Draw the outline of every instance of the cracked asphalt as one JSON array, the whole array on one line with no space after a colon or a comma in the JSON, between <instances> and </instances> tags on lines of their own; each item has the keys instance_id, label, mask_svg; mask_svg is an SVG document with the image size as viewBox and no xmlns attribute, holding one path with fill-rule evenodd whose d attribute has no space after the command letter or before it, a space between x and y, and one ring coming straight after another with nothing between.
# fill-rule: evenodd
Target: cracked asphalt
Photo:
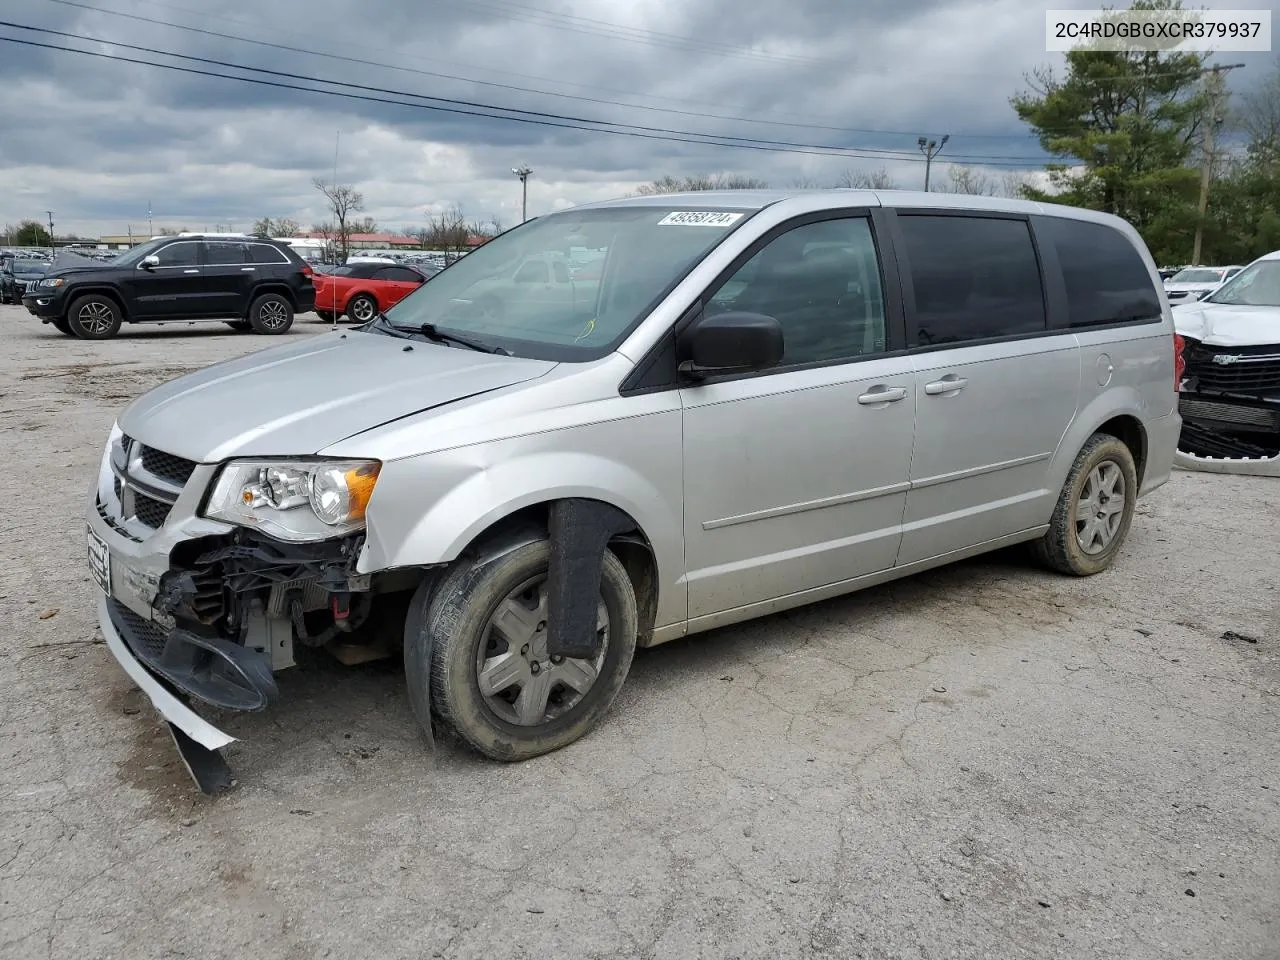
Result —
<instances>
[{"instance_id":1,"label":"cracked asphalt","mask_svg":"<svg viewBox=\"0 0 1280 960\"><path fill-rule=\"evenodd\" d=\"M1092 580L1061 579L1002 554L638 654L629 682L602 728L569 749L518 766L486 762L446 738L431 755L414 727L399 666L382 662L349 669L318 655L280 678L284 702L267 714L217 717L241 741L228 751L239 787L214 801L196 794L160 722L96 637L81 506L116 409L162 379L270 344L214 325L127 329L117 341L91 345L61 336L14 307L0 307L0 434L15 472L5 486L0 596L10 613L0 646L0 957L9 958L604 958L1280 958L1280 652L1277 592L1280 503L1277 481L1180 473L1142 506L1117 567ZM291 336L325 335L320 324L300 323Z\"/></svg>"}]
</instances>

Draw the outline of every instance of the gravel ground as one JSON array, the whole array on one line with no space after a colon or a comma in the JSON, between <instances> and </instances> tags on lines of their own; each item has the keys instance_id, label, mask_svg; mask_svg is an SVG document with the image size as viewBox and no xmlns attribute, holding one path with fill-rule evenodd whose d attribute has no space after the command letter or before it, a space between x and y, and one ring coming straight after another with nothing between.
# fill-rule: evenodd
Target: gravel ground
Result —
<instances>
[{"instance_id":1,"label":"gravel ground","mask_svg":"<svg viewBox=\"0 0 1280 960\"><path fill-rule=\"evenodd\" d=\"M14 615L0 647L0 956L7 958L279 958L702 957L1031 958L1280 957L1280 670L1276 588L1280 509L1276 481L1181 473L1143 504L1118 566L1096 579L1069 580L1030 569L1010 555L971 562L842 599L640 653L615 710L596 734L557 754L515 766L487 763L447 740L431 755L415 731L398 666L343 667L319 657L280 677L284 702L270 713L222 718L241 741L228 751L241 785L215 801L196 794L156 716L96 639L81 520L83 499L116 409L159 380L272 343L211 325L131 329L109 344L80 343L1 307L0 436L22 470L4 486L1 595ZM320 324L301 323L290 336L323 335Z\"/></svg>"}]
</instances>

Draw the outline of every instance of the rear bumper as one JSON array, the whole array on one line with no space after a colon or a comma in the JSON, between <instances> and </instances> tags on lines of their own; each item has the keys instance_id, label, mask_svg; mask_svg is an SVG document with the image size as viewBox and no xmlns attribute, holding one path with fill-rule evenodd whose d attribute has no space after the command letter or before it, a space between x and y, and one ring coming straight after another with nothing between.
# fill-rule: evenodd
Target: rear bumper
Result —
<instances>
[{"instance_id":1,"label":"rear bumper","mask_svg":"<svg viewBox=\"0 0 1280 960\"><path fill-rule=\"evenodd\" d=\"M108 599L104 596L99 598L98 611L100 626L109 649L126 673L148 697L161 715L193 740L209 750L218 750L235 741L233 737L210 724L197 714L172 692L167 685L154 675L135 657L114 625L108 609Z\"/></svg>"},{"instance_id":2,"label":"rear bumper","mask_svg":"<svg viewBox=\"0 0 1280 960\"><path fill-rule=\"evenodd\" d=\"M1175 460L1177 445L1182 423L1180 415L1175 411L1164 417L1148 421L1145 425L1147 440L1147 452L1145 469L1139 495L1144 496L1166 483L1170 477Z\"/></svg>"}]
</instances>

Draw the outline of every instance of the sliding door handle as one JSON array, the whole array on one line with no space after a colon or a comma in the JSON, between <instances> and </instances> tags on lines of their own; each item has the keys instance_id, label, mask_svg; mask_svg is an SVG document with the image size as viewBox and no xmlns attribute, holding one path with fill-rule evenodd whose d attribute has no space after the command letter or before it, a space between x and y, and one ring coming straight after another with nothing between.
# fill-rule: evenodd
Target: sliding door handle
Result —
<instances>
[{"instance_id":1,"label":"sliding door handle","mask_svg":"<svg viewBox=\"0 0 1280 960\"><path fill-rule=\"evenodd\" d=\"M948 375L937 381L925 384L925 394L932 396L939 396L959 392L969 383L967 378Z\"/></svg>"}]
</instances>

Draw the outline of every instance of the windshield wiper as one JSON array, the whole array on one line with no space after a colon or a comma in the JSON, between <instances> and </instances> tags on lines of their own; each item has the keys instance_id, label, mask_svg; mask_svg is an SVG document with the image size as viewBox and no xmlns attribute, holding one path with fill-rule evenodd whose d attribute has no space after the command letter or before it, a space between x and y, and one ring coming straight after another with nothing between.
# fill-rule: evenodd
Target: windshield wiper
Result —
<instances>
[{"instance_id":1,"label":"windshield wiper","mask_svg":"<svg viewBox=\"0 0 1280 960\"><path fill-rule=\"evenodd\" d=\"M510 352L502 347L488 344L459 335L445 332L438 329L435 324L427 322L422 324L415 328L394 327L402 332L412 328L421 335L434 342L445 343L450 343L480 352L499 355L511 356Z\"/></svg>"}]
</instances>

